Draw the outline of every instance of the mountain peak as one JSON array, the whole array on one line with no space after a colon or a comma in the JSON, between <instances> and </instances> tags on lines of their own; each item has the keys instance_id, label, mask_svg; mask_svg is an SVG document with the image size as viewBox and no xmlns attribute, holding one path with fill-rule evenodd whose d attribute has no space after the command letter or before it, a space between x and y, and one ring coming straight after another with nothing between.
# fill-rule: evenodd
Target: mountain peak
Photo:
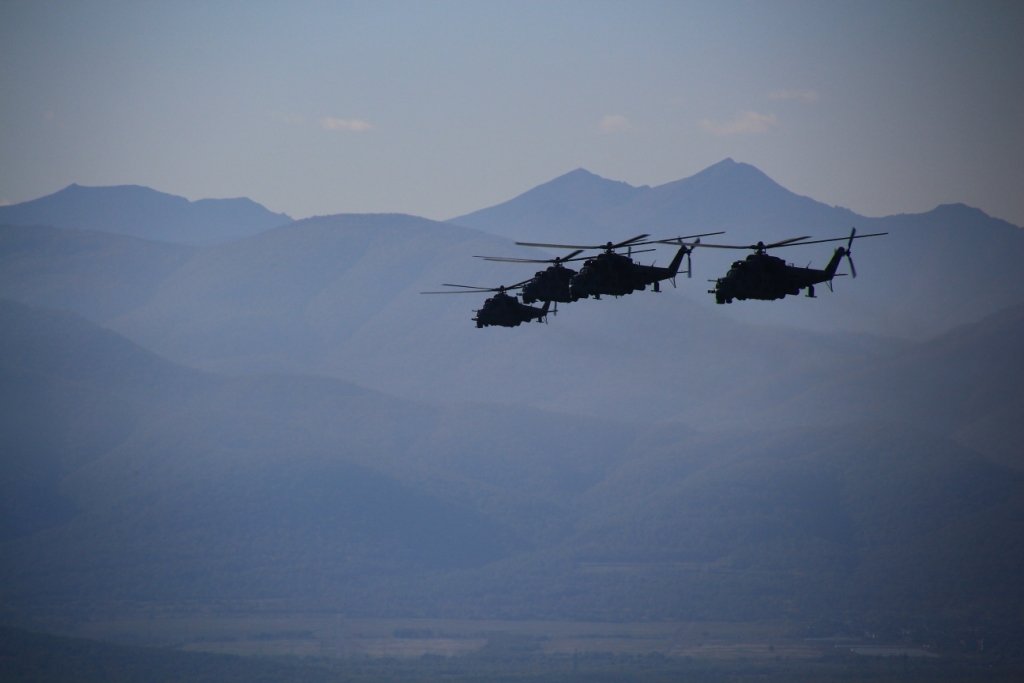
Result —
<instances>
[{"instance_id":1,"label":"mountain peak","mask_svg":"<svg viewBox=\"0 0 1024 683\"><path fill-rule=\"evenodd\" d=\"M623 204L649 188L638 188L621 181L609 180L580 167L525 192L501 204L449 220L457 225L480 229L520 239L550 240L557 239L593 239L603 213Z\"/></svg>"},{"instance_id":2,"label":"mountain peak","mask_svg":"<svg viewBox=\"0 0 1024 683\"><path fill-rule=\"evenodd\" d=\"M544 188L556 187L563 189L568 186L583 188L595 188L599 187L606 188L614 187L636 189L622 181L609 180L582 167L579 167L531 190L527 193Z\"/></svg>"},{"instance_id":3,"label":"mountain peak","mask_svg":"<svg viewBox=\"0 0 1024 683\"><path fill-rule=\"evenodd\" d=\"M727 180L731 182L766 182L773 186L782 188L777 183L755 166L746 163L734 161L730 156L693 175L688 180L695 180L701 178L711 179L717 182Z\"/></svg>"},{"instance_id":4,"label":"mountain peak","mask_svg":"<svg viewBox=\"0 0 1024 683\"><path fill-rule=\"evenodd\" d=\"M560 178L593 178L604 179L583 167L577 167L577 168L559 177Z\"/></svg>"},{"instance_id":5,"label":"mountain peak","mask_svg":"<svg viewBox=\"0 0 1024 683\"><path fill-rule=\"evenodd\" d=\"M192 244L214 244L249 235L290 222L288 215L273 213L250 199L215 199L194 201L139 185L89 186L73 183L55 193L23 203L0 207L0 222L15 225L38 225L99 231L175 243Z\"/></svg>"},{"instance_id":6,"label":"mountain peak","mask_svg":"<svg viewBox=\"0 0 1024 683\"><path fill-rule=\"evenodd\" d=\"M936 206L931 213L940 214L955 215L964 217L979 218L990 218L983 210L958 202L956 203L949 203Z\"/></svg>"}]
</instances>

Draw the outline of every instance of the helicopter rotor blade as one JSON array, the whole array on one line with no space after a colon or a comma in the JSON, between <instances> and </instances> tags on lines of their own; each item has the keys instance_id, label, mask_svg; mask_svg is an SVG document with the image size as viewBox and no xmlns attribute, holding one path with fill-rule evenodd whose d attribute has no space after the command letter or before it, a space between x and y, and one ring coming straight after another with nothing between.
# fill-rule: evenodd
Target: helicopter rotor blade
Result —
<instances>
[{"instance_id":1,"label":"helicopter rotor blade","mask_svg":"<svg viewBox=\"0 0 1024 683\"><path fill-rule=\"evenodd\" d=\"M803 243L803 240L807 240L811 236L801 236L799 237L791 238L775 242L764 246L764 248L773 248L793 244L799 242Z\"/></svg>"},{"instance_id":2,"label":"helicopter rotor blade","mask_svg":"<svg viewBox=\"0 0 1024 683\"><path fill-rule=\"evenodd\" d=\"M516 242L517 245L540 247L587 250L606 249L616 249L644 239L650 235L642 234L615 244L608 242L604 244L596 245L573 245L549 243L527 242Z\"/></svg>"},{"instance_id":3,"label":"helicopter rotor blade","mask_svg":"<svg viewBox=\"0 0 1024 683\"><path fill-rule=\"evenodd\" d=\"M478 294L492 290L456 290L454 291L423 291L419 294Z\"/></svg>"},{"instance_id":4,"label":"helicopter rotor blade","mask_svg":"<svg viewBox=\"0 0 1024 683\"><path fill-rule=\"evenodd\" d=\"M483 291L492 291L498 288L492 288L476 286L471 286L459 284L443 283L442 282L442 286L455 287L474 290Z\"/></svg>"},{"instance_id":5,"label":"helicopter rotor blade","mask_svg":"<svg viewBox=\"0 0 1024 683\"><path fill-rule=\"evenodd\" d=\"M855 234L845 237L830 238L814 240L809 240L807 236L792 238L768 244L740 245L733 245L711 244L703 243L698 246L704 247L734 249L769 249L787 246L799 246L840 241L848 241L848 245L854 239L858 239L875 236L887 235L889 232L880 232L859 235Z\"/></svg>"},{"instance_id":6,"label":"helicopter rotor blade","mask_svg":"<svg viewBox=\"0 0 1024 683\"><path fill-rule=\"evenodd\" d=\"M846 258L850 267L852 277L856 279L857 275L856 271L851 254L852 243L856 236L856 228L852 227L845 251Z\"/></svg>"},{"instance_id":7,"label":"helicopter rotor blade","mask_svg":"<svg viewBox=\"0 0 1024 683\"><path fill-rule=\"evenodd\" d=\"M474 257L489 261L502 262L529 263L546 263L552 261L551 259L533 259L522 257L502 257L494 256L474 255Z\"/></svg>"},{"instance_id":8,"label":"helicopter rotor blade","mask_svg":"<svg viewBox=\"0 0 1024 683\"><path fill-rule=\"evenodd\" d=\"M732 249L749 249L761 251L786 246L797 246L840 241L847 241L846 251L849 252L853 240L869 237L885 235L889 232L883 232L864 234L856 234L855 227L849 236L812 240L807 236L796 237L778 241L768 244L760 243L748 245L735 245L702 243L689 245L713 248ZM664 242L678 243L677 237Z\"/></svg>"},{"instance_id":9,"label":"helicopter rotor blade","mask_svg":"<svg viewBox=\"0 0 1024 683\"><path fill-rule=\"evenodd\" d=\"M807 240L810 236L799 236L767 244L760 242L755 244L743 245L735 245L713 244L706 243L694 244L693 246L730 249L757 250L764 250L784 246L789 246L798 244L808 244L802 240Z\"/></svg>"},{"instance_id":10,"label":"helicopter rotor blade","mask_svg":"<svg viewBox=\"0 0 1024 683\"><path fill-rule=\"evenodd\" d=\"M449 294L499 292L520 288L529 282L532 278L509 286L487 287L483 287L449 283L442 283L442 286L460 288L459 290L453 291L429 291L421 292L421 294Z\"/></svg>"},{"instance_id":11,"label":"helicopter rotor blade","mask_svg":"<svg viewBox=\"0 0 1024 683\"><path fill-rule=\"evenodd\" d=\"M566 249L603 249L605 245L572 245L548 243L528 242L517 241L515 244L523 246Z\"/></svg>"},{"instance_id":12,"label":"helicopter rotor blade","mask_svg":"<svg viewBox=\"0 0 1024 683\"><path fill-rule=\"evenodd\" d=\"M616 249L636 243L650 236L649 234L641 234L626 240L620 242L615 244L611 244L611 243L604 245L603 249L604 248Z\"/></svg>"},{"instance_id":13,"label":"helicopter rotor blade","mask_svg":"<svg viewBox=\"0 0 1024 683\"><path fill-rule=\"evenodd\" d=\"M553 263L555 264L582 259L577 257L584 250L578 249L563 257L557 257L545 259L518 257L507 257L479 255L474 255L474 257L490 261L506 262L529 263Z\"/></svg>"},{"instance_id":14,"label":"helicopter rotor blade","mask_svg":"<svg viewBox=\"0 0 1024 683\"><path fill-rule=\"evenodd\" d=\"M797 246L821 243L844 241L848 241L848 245L851 245L853 239L857 239L890 234L887 232L872 233L859 235L855 234L855 228L850 236L844 237L830 238L800 242Z\"/></svg>"},{"instance_id":15,"label":"helicopter rotor blade","mask_svg":"<svg viewBox=\"0 0 1024 683\"><path fill-rule=\"evenodd\" d=\"M696 238L696 242L700 242L701 237L717 235L726 233L724 231L715 231L717 232L712 232L676 237L650 241L648 244L656 244L660 243L682 245L687 240Z\"/></svg>"},{"instance_id":16,"label":"helicopter rotor blade","mask_svg":"<svg viewBox=\"0 0 1024 683\"><path fill-rule=\"evenodd\" d=\"M856 228L852 227L844 252L846 258L849 265L852 277L856 279L857 275L851 253L852 243L856 236Z\"/></svg>"}]
</instances>

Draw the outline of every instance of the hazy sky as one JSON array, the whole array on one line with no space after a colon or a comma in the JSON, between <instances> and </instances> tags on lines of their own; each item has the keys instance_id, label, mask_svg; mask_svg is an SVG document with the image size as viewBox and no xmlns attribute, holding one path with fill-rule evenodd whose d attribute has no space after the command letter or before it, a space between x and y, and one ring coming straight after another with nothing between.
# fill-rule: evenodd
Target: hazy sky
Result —
<instances>
[{"instance_id":1,"label":"hazy sky","mask_svg":"<svg viewBox=\"0 0 1024 683\"><path fill-rule=\"evenodd\" d=\"M655 185L686 177L726 157L753 164L794 192L870 215L924 211L941 203L964 202L1024 226L1024 3L962 1L663 2L383 1L352 2L0 1L0 202L19 202L47 194L73 182L87 185L140 184L191 198L246 196L298 218L315 214L394 211L441 219L489 206L578 167L635 185Z\"/></svg>"}]
</instances>

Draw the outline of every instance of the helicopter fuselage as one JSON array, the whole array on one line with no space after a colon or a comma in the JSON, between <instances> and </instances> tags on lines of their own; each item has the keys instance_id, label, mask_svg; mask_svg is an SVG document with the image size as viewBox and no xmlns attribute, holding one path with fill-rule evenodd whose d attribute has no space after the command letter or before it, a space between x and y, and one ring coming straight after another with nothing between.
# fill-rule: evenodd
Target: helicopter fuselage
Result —
<instances>
[{"instance_id":1,"label":"helicopter fuselage","mask_svg":"<svg viewBox=\"0 0 1024 683\"><path fill-rule=\"evenodd\" d=\"M592 296L598 299L600 295L622 296L645 289L651 284L655 291L660 291L660 281L675 278L682 259L688 252L688 247L682 246L668 267L649 266L636 263L629 257L611 252L606 252L586 261L580 271L570 282L570 291L573 301Z\"/></svg>"},{"instance_id":2,"label":"helicopter fuselage","mask_svg":"<svg viewBox=\"0 0 1024 683\"><path fill-rule=\"evenodd\" d=\"M537 272L533 278L523 286L521 295L524 303L529 304L539 301L549 301L565 303L569 303L575 300L571 297L570 284L578 272L558 264Z\"/></svg>"},{"instance_id":3,"label":"helicopter fuselage","mask_svg":"<svg viewBox=\"0 0 1024 683\"><path fill-rule=\"evenodd\" d=\"M474 318L477 328L489 326L515 327L525 322L542 321L547 315L549 303L545 302L544 306L539 308L520 303L516 297L503 292L499 292L484 301L483 306L477 310Z\"/></svg>"},{"instance_id":4,"label":"helicopter fuselage","mask_svg":"<svg viewBox=\"0 0 1024 683\"><path fill-rule=\"evenodd\" d=\"M847 250L840 246L824 270L787 264L783 259L763 253L750 254L743 260L735 261L725 276L716 280L715 285L709 292L715 295L717 304L730 303L734 300L756 299L761 300L777 300L789 295L797 295L806 288L808 297L814 297L814 285L834 279L839 262Z\"/></svg>"}]
</instances>

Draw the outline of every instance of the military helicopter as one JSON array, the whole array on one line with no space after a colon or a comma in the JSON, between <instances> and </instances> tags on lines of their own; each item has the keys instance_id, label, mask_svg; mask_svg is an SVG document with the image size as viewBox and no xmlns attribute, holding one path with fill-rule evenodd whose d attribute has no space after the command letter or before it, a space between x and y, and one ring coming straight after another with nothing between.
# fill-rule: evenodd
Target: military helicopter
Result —
<instances>
[{"instance_id":1,"label":"military helicopter","mask_svg":"<svg viewBox=\"0 0 1024 683\"><path fill-rule=\"evenodd\" d=\"M807 297L815 298L814 285L825 282L831 290L833 278L843 257L848 259L852 277L857 277L851 254L852 243L854 239L885 235L885 232L857 235L854 227L848 237L833 238L807 241L809 236L791 238L768 244L762 242L752 245L726 245L702 244L698 246L715 248L752 249L754 253L739 261L735 261L725 276L717 279L714 288L709 290L720 304L749 299L774 300L783 298L787 295L797 295L801 289L807 288ZM798 246L847 240L847 245L838 247L824 269L794 266L779 258L766 254L767 250L788 246Z\"/></svg>"},{"instance_id":2,"label":"military helicopter","mask_svg":"<svg viewBox=\"0 0 1024 683\"><path fill-rule=\"evenodd\" d=\"M557 312L557 303L568 303L575 300L571 297L570 284L578 272L562 265L570 261L583 260L589 257L577 257L584 251L580 248L563 257L556 257L549 259L534 259L511 257L483 256L476 256L485 260L506 262L529 263L548 263L553 264L544 270L536 272L534 277L527 281L522 288L521 296L524 303L531 304L538 301L555 302Z\"/></svg>"},{"instance_id":3,"label":"military helicopter","mask_svg":"<svg viewBox=\"0 0 1024 683\"><path fill-rule=\"evenodd\" d=\"M547 300L541 308L520 303L515 295L509 295L506 291L521 288L528 280L513 285L489 288L455 284L443 283L443 286L462 288L458 291L436 291L420 292L424 294L460 294L494 292L494 296L487 298L481 308L476 310L474 320L477 328L491 326L516 327L523 323L532 321L545 322L550 304Z\"/></svg>"},{"instance_id":4,"label":"military helicopter","mask_svg":"<svg viewBox=\"0 0 1024 683\"><path fill-rule=\"evenodd\" d=\"M644 241L649 235L645 233L617 243L608 242L603 245L567 245L527 242L516 242L524 246L530 246L584 250L602 249L603 253L587 258L580 271L569 279L569 300L574 301L592 296L597 300L602 295L622 296L652 285L654 292L659 292L661 280L674 280L678 272L683 258L691 253L693 246L682 240L722 233L715 232L666 240ZM679 250L668 267L648 266L635 263L632 259L633 247L649 244L670 242L679 244ZM627 256L614 251L625 247L629 249Z\"/></svg>"}]
</instances>

